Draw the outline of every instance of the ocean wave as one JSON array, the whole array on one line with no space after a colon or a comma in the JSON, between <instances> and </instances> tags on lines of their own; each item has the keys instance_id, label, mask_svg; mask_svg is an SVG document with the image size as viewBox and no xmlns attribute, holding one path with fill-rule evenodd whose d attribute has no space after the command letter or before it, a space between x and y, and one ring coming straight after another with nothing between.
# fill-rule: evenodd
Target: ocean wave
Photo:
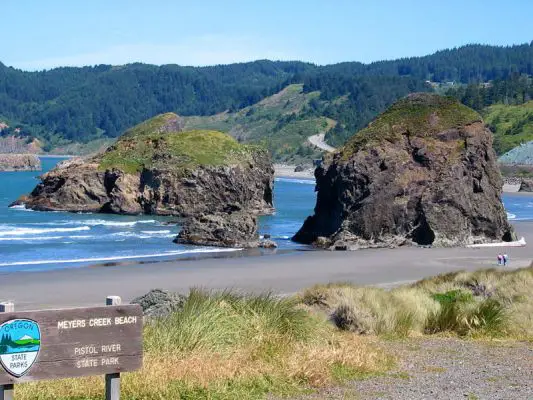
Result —
<instances>
[{"instance_id":1,"label":"ocean wave","mask_svg":"<svg viewBox=\"0 0 533 400\"><path fill-rule=\"evenodd\" d=\"M44 237L0 237L0 242L5 241L20 241L31 242L40 241L57 240L64 239L67 237L61 236L46 236Z\"/></svg>"},{"instance_id":2,"label":"ocean wave","mask_svg":"<svg viewBox=\"0 0 533 400\"><path fill-rule=\"evenodd\" d=\"M142 234L153 235L169 234L172 231L168 230L159 230L157 231L140 231Z\"/></svg>"},{"instance_id":3,"label":"ocean wave","mask_svg":"<svg viewBox=\"0 0 533 400\"><path fill-rule=\"evenodd\" d=\"M73 240L88 239L92 239L99 238L98 236L90 235L74 235L70 236L39 236L31 237L33 236L19 237L0 237L0 241L15 241L34 242L54 240Z\"/></svg>"},{"instance_id":4,"label":"ocean wave","mask_svg":"<svg viewBox=\"0 0 533 400\"><path fill-rule=\"evenodd\" d=\"M315 185L316 183L314 179L307 179L289 178L275 178L275 181L278 182L284 182L293 183L306 184Z\"/></svg>"},{"instance_id":5,"label":"ocean wave","mask_svg":"<svg viewBox=\"0 0 533 400\"><path fill-rule=\"evenodd\" d=\"M96 226L101 225L99 226L120 227L132 227L138 224L147 224L156 223L156 220L149 220L127 221L113 221L98 219L94 219L96 220L91 220L79 221L79 223L86 225L92 226Z\"/></svg>"},{"instance_id":6,"label":"ocean wave","mask_svg":"<svg viewBox=\"0 0 533 400\"><path fill-rule=\"evenodd\" d=\"M0 266L11 266L34 265L61 264L74 263L97 262L117 261L121 260L134 259L157 258L188 254L216 253L242 251L241 248L232 249L220 248L199 248L197 249L170 251L161 253L147 254L104 257L85 258L71 259L41 260L21 261L4 263L0 263Z\"/></svg>"},{"instance_id":7,"label":"ocean wave","mask_svg":"<svg viewBox=\"0 0 533 400\"><path fill-rule=\"evenodd\" d=\"M34 210L26 208L25 204L21 204L17 205L14 205L8 208L15 210L31 212L35 211Z\"/></svg>"},{"instance_id":8,"label":"ocean wave","mask_svg":"<svg viewBox=\"0 0 533 400\"><path fill-rule=\"evenodd\" d=\"M140 233L130 232L119 232L108 235L114 237L131 238L143 239L158 238L166 238L175 237L177 233L170 233L170 231L141 231Z\"/></svg>"},{"instance_id":9,"label":"ocean wave","mask_svg":"<svg viewBox=\"0 0 533 400\"><path fill-rule=\"evenodd\" d=\"M78 220L61 220L43 223L28 223L28 225L36 225L59 226L76 226L80 225L93 226L121 227L132 227L138 224L149 224L156 223L156 220L149 220L127 221L112 221L101 219L91 219L85 220L82 219Z\"/></svg>"},{"instance_id":10,"label":"ocean wave","mask_svg":"<svg viewBox=\"0 0 533 400\"><path fill-rule=\"evenodd\" d=\"M516 219L516 215L511 213L507 212L507 217L509 220L513 220Z\"/></svg>"},{"instance_id":11,"label":"ocean wave","mask_svg":"<svg viewBox=\"0 0 533 400\"><path fill-rule=\"evenodd\" d=\"M29 235L33 235L47 233L73 232L82 231L87 231L91 229L89 226L80 226L82 227L64 228L24 228L18 227L11 229L13 230L0 231L0 236L14 236Z\"/></svg>"}]
</instances>

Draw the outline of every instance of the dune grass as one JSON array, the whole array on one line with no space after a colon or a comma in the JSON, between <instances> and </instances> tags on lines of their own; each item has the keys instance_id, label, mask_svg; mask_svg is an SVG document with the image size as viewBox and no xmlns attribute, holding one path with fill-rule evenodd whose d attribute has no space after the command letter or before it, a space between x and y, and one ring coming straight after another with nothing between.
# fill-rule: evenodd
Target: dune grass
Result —
<instances>
[{"instance_id":1,"label":"dune grass","mask_svg":"<svg viewBox=\"0 0 533 400\"><path fill-rule=\"evenodd\" d=\"M322 317L311 313L296 298L277 298L271 295L239 295L231 292L213 293L192 289L182 309L166 318L152 321L146 325L144 335L145 360L142 371L123 375L122 391L124 399L254 399L263 398L270 393L283 396L297 394L359 376L382 371L390 366L391 359L374 346L371 340L338 330ZM59 399L101 399L103 394L103 380L101 376L82 379L69 379L60 381L25 384L16 386L16 398L44 400Z\"/></svg>"},{"instance_id":2,"label":"dune grass","mask_svg":"<svg viewBox=\"0 0 533 400\"><path fill-rule=\"evenodd\" d=\"M139 372L123 374L122 399L262 399L270 396L293 396L326 386L337 385L344 381L381 373L394 366L394 359L379 349L377 341L381 337L389 338L441 334L483 339L495 337L533 339L533 267L511 271L491 269L472 272L457 272L441 275L390 290L372 287L359 287L349 283L319 285L304 291L301 295L285 298L268 295L243 295L232 292L209 292L192 289L180 310L165 318L151 320L145 325L144 336L145 359L143 368ZM102 376L16 385L16 399L61 400L102 399L104 389Z\"/></svg>"},{"instance_id":3,"label":"dune grass","mask_svg":"<svg viewBox=\"0 0 533 400\"><path fill-rule=\"evenodd\" d=\"M503 336L517 338L533 338L533 297L530 293L533 285L533 267L518 270L508 271L492 269L469 272L455 272L423 280L411 285L388 290L370 287L359 287L349 284L333 284L316 286L305 291L301 297L302 302L328 315L339 329L365 334L401 336L442 333L450 333L462 336L479 337Z\"/></svg>"}]
</instances>

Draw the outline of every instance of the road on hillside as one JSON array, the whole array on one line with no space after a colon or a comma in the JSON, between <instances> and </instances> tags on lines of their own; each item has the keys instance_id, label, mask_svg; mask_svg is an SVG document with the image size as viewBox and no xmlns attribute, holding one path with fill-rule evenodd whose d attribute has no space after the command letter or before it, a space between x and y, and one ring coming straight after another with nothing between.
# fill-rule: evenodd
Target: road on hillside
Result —
<instances>
[{"instance_id":1,"label":"road on hillside","mask_svg":"<svg viewBox=\"0 0 533 400\"><path fill-rule=\"evenodd\" d=\"M320 133L322 134L319 134L308 137L308 141L313 145L327 152L334 152L336 149L325 142L325 133Z\"/></svg>"}]
</instances>

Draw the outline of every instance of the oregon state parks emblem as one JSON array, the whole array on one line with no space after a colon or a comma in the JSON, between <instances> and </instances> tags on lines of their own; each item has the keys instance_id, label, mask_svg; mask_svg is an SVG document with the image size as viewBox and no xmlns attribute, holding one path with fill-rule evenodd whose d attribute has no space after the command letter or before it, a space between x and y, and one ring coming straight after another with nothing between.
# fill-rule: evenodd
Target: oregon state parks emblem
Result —
<instances>
[{"instance_id":1,"label":"oregon state parks emblem","mask_svg":"<svg viewBox=\"0 0 533 400\"><path fill-rule=\"evenodd\" d=\"M39 353L41 342L41 337L39 325L34 321L26 319L15 319L4 322L0 326L0 362L3 368L10 374L18 378L28 372L36 360Z\"/></svg>"}]
</instances>

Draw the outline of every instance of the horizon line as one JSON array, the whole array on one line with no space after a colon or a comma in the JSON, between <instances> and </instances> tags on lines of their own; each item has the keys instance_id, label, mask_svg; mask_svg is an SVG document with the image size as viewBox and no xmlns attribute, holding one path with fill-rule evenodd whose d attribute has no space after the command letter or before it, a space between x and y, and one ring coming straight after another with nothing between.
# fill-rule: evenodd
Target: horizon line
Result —
<instances>
[{"instance_id":1,"label":"horizon line","mask_svg":"<svg viewBox=\"0 0 533 400\"><path fill-rule=\"evenodd\" d=\"M134 61L121 64L112 64L100 63L80 65L62 65L49 68L35 69L25 69L5 64L0 59L0 66L13 69L17 71L30 73L49 72L57 69L70 68L95 68L101 66L105 66L114 68L125 67L133 65L142 65L159 67L170 66L175 66L183 68L210 68L237 65L251 64L259 62L286 63L297 63L306 64L317 67L323 67L344 64L359 64L365 66L369 66L374 64L404 60L420 59L434 55L441 52L451 51L455 51L474 46L507 49L525 46L533 47L533 40L526 42L503 45L497 45L485 43L469 43L462 45L436 50L433 52L418 56L408 56L397 58L376 60L369 62L363 62L354 60L320 64L321 63L296 59L278 59L260 58L247 61L239 61L228 63L217 63L205 65L194 65L171 63L173 62L159 64L140 61Z\"/></svg>"}]
</instances>

